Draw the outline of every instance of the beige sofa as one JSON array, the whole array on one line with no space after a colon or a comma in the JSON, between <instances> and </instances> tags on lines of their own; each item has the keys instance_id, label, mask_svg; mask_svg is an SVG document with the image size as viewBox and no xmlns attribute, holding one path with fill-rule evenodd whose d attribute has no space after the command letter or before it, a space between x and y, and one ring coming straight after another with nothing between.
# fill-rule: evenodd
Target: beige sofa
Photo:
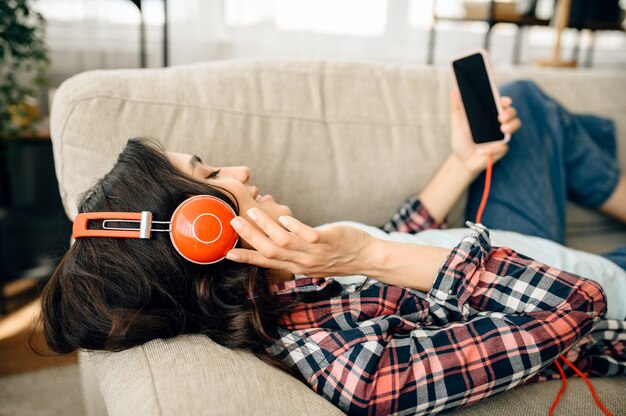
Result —
<instances>
[{"instance_id":1,"label":"beige sofa","mask_svg":"<svg viewBox=\"0 0 626 416\"><path fill-rule=\"evenodd\" d=\"M109 170L128 137L153 135L169 149L195 153L213 165L247 164L254 170L252 181L264 192L271 191L276 199L291 206L295 216L312 225L345 218L378 225L387 219L407 196L417 193L449 152L449 72L440 69L392 66L379 64L296 60L245 60L204 63L163 69L94 71L74 76L60 87L53 102L51 124L57 177L68 217L76 215L75 198ZM340 411L293 378L265 364L248 353L228 350L197 334L156 341L116 354L85 352L80 357L87 411L91 415L105 414L102 398L110 415L265 415L339 415ZM616 118L620 135L620 161L626 162L626 73L512 69L496 72L499 82L516 78L532 78L573 110L595 112ZM516 388L473 407L454 411L454 415L546 414L559 386L558 381ZM569 222L577 226L567 243L596 253L626 242L626 232L615 223L576 207L569 211ZM556 414L599 414L581 380L573 380ZM595 384L603 401L617 414L626 410L626 381L622 379L596 379ZM452 226L460 224L463 199L451 217Z\"/></svg>"}]
</instances>

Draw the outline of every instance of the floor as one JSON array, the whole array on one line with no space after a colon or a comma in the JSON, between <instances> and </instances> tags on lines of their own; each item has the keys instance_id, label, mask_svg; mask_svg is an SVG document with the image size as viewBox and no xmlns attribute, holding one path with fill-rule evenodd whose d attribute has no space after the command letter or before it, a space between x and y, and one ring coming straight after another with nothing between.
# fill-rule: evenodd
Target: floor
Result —
<instances>
[{"instance_id":1,"label":"floor","mask_svg":"<svg viewBox=\"0 0 626 416\"><path fill-rule=\"evenodd\" d=\"M33 322L40 312L36 283L22 280L8 285L3 289L7 299L8 314L0 317L0 416L37 416L58 415L71 416L84 414L77 360L75 355L59 356L53 355L46 349L41 330L34 327ZM31 345L44 354L38 354L33 351Z\"/></svg>"},{"instance_id":2,"label":"floor","mask_svg":"<svg viewBox=\"0 0 626 416\"><path fill-rule=\"evenodd\" d=\"M77 363L50 368L0 377L0 416L51 416L55 415L72 416L81 416L85 414L82 399L82 394L80 388L80 380Z\"/></svg>"},{"instance_id":3,"label":"floor","mask_svg":"<svg viewBox=\"0 0 626 416\"><path fill-rule=\"evenodd\" d=\"M2 289L5 295L7 311L6 315L0 315L0 377L4 376L77 362L75 354L71 355L59 356L51 353L47 348L40 328L35 325L41 312L38 295L40 281L31 279L21 279L6 284Z\"/></svg>"}]
</instances>

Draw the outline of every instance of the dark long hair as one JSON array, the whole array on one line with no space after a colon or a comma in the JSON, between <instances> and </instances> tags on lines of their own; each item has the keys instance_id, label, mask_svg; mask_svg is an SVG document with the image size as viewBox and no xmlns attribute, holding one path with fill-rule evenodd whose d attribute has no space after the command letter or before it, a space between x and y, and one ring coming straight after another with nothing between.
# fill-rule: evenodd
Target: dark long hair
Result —
<instances>
[{"instance_id":1,"label":"dark long hair","mask_svg":"<svg viewBox=\"0 0 626 416\"><path fill-rule=\"evenodd\" d=\"M120 351L157 338L167 338L187 333L202 333L223 346L247 350L284 369L285 367L265 354L265 347L274 340L271 335L279 318L297 305L299 301L292 299L287 302L270 294L266 269L225 260L209 266L198 265L185 260L175 251L167 233L153 233L152 239L82 238L76 240L64 257L44 289L42 296L42 322L44 335L50 349L58 353L67 353L80 349ZM79 205L79 212L117 211L124 212L152 211L154 220L168 220L177 206L191 195L207 194L221 198L239 212L237 200L225 190L190 178L171 165L160 145L144 139L130 139L112 170L87 193Z\"/></svg>"}]
</instances>

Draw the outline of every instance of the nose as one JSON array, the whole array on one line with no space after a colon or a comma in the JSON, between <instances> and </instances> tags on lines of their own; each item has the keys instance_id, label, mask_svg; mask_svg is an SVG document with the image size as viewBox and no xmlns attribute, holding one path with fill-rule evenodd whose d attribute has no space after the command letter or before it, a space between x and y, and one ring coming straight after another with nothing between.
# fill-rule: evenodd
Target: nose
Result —
<instances>
[{"instance_id":1,"label":"nose","mask_svg":"<svg viewBox=\"0 0 626 416\"><path fill-rule=\"evenodd\" d=\"M236 178L242 182L242 183L247 184L251 178L252 172L250 168L246 166L237 166L239 167L235 167L236 174Z\"/></svg>"}]
</instances>

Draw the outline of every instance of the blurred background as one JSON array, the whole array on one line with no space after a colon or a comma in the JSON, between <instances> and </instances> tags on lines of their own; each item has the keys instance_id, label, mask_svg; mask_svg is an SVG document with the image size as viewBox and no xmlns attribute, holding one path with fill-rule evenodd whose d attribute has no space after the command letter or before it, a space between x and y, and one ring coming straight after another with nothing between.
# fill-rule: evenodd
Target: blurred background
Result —
<instances>
[{"instance_id":1,"label":"blurred background","mask_svg":"<svg viewBox=\"0 0 626 416\"><path fill-rule=\"evenodd\" d=\"M75 357L39 357L28 350L29 321L38 313L37 293L69 246L70 223L62 209L55 177L47 115L56 89L64 80L83 71L122 68L155 68L204 61L257 57L308 58L379 61L394 64L447 66L452 56L480 46L489 50L494 66L560 66L577 70L626 71L625 0L500 0L93 0L0 0L0 415L84 414ZM41 346L41 335L35 330L35 343Z\"/></svg>"},{"instance_id":2,"label":"blurred background","mask_svg":"<svg viewBox=\"0 0 626 416\"><path fill-rule=\"evenodd\" d=\"M550 55L554 41L554 31L549 26L555 7L555 0L524 1L400 0L181 0L165 2L161 0L128 1L124 0L40 0L32 3L48 20L46 40L53 58L49 76L57 82L74 73L91 69L140 66L140 29L142 18L145 25L145 67L158 67L164 65L163 28L167 17L167 64L174 65L210 60L255 56L268 57L309 57L376 60L398 63L447 65L451 56L473 47L484 46L488 36L488 48L495 65L532 64L533 60ZM619 68L626 64L626 45L622 27L623 12L617 0L587 1L573 0L569 25L578 28L565 31L562 38L565 58L579 58L581 65ZM142 14L133 4L141 4Z\"/></svg>"}]
</instances>

